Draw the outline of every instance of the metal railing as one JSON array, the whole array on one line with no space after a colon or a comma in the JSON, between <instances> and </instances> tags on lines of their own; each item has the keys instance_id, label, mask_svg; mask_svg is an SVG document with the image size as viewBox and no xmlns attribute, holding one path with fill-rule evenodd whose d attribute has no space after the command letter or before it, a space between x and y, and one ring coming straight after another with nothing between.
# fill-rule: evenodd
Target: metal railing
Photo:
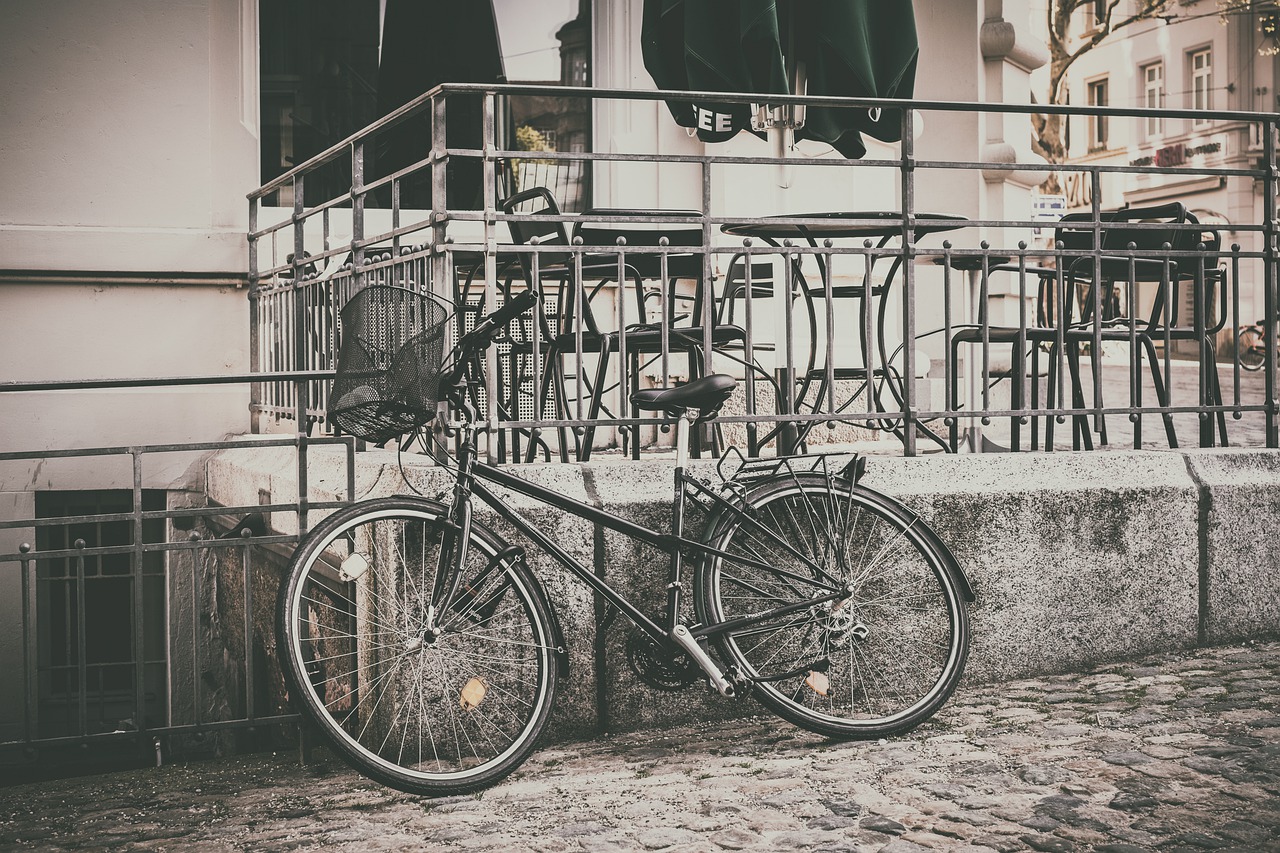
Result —
<instances>
[{"instance_id":1,"label":"metal railing","mask_svg":"<svg viewBox=\"0 0 1280 853\"><path fill-rule=\"evenodd\" d=\"M720 415L726 437L759 454L893 435L877 448L911 454L955 444L981 450L988 440L1061 449L1106 426L1136 447L1165 443L1165 415L1195 444L1220 444L1219 424L1229 424L1229 442L1278 447L1276 408L1277 116L1215 112L1209 118L1261 140L1255 163L1230 167L1067 164L1058 168L1092 187L1092 203L1076 225L1092 242L1033 243L1037 219L969 216L963 228L917 203L922 190L941 176L969 175L978 182L1045 166L920 157L913 141L915 113L1001 112L1026 113L1045 107L912 102L902 113L904 143L888 154L859 161L638 152L536 153L546 163L589 163L595 185L620 165L684 170L693 188L688 211L620 210L568 215L501 207L504 163L530 155L493 144L497 99L546 88L450 86L436 90L251 194L252 373L239 375L0 383L0 400L10 394L220 384L249 384L257 433L282 428L286 434L191 443L4 452L0 464L81 458L128 464L127 511L4 518L0 530L23 545L0 554L0 569L20 588L22 721L0 747L32 751L63 744L178 739L293 720L278 704L270 654L271 584L290 552L313 512L339 507L354 498L355 440L323 435L342 305L356 289L387 283L435 293L457 306L456 332L512 292L531 286L542 292L543 309L490 351L478 398L490 434L489 453L500 458L584 458L595 446L661 440L657 419L629 411L631 387L719 370L736 372L744 386L737 406ZM1170 248L1096 248L1110 223L1101 202L1105 181L1128 174L1152 181L1171 172L1235 182L1259 190L1260 217L1230 225L1239 246L1203 242L1207 224L1179 223L1169 233L1199 237ZM822 237L830 216L754 216L716 206L735 169L771 173L783 165L794 170L834 169L886 183L896 195L888 217L871 210L839 221L899 239ZM200 495L153 510L146 502L152 459L274 447L296 447L296 493L233 506L212 505ZM132 649L127 685L110 717L97 712L85 601L95 561L125 554L129 594L120 618ZM432 137L419 162L366 181L365 150L376 135L419 113L433 116ZM481 96L487 105L484 148L451 150L444 144L444 98ZM321 443L345 448L348 475L341 500L310 501L308 450ZM1217 343L1260 317L1267 334L1260 372L1198 345L1217 328ZM55 565L66 591L62 660L43 659L40 615ZM303 204L306 176L341 159L352 167L351 192L309 208ZM477 209L448 209L448 162L469 158L483 165ZM163 617L167 639L164 713L152 714L146 632ZM1169 316L1188 292L1213 292L1214 300L1192 299L1184 325L1149 328L1132 309L1159 290ZM171 593L162 617L154 615L145 588L148 560L162 554ZM621 102L693 95L554 89L553 94ZM130 533L120 544L96 544L73 527L123 523ZM1162 401L1149 394L1150 362L1186 396ZM402 186L417 179L439 203L421 209L401 204ZM1142 118L1154 111L1053 108L1065 114ZM67 724L55 732L42 725L43 703L57 701ZM1103 287L1103 265L1133 267L1120 289ZM854 108L877 102L805 97L783 100ZM64 545L42 547L40 530L65 530ZM1063 320L1089 302L1101 307L1084 323ZM269 202L286 186L294 199L279 215ZM1070 289L1072 263L1083 265L1086 287ZM1133 223L1130 236L1167 228L1159 223ZM625 243L602 237L610 228L630 231ZM611 351L607 370L599 370L601 342ZM516 241L511 226L542 238ZM567 244L547 241L559 226ZM1189 338L1192 358L1176 350ZM1162 109L1166 119L1193 114ZM591 315L572 310L590 301Z\"/></svg>"},{"instance_id":2,"label":"metal railing","mask_svg":"<svg viewBox=\"0 0 1280 853\"><path fill-rule=\"evenodd\" d=\"M121 760L234 750L237 738L295 722L275 660L274 614L276 585L310 513L346 506L354 497L354 442L350 439L300 434L149 445L0 452L0 465L79 463L107 470L128 465L130 487L71 492L67 507L42 514L38 492L32 516L0 519L0 534L18 547L0 547L0 578L21 591L8 606L18 620L22 648L2 646L12 663L11 695L21 697L19 717L0 716L0 762L20 777L23 768L81 764L111 753ZM178 459L190 464L229 451L259 452L270 447L293 447L297 461L297 493L239 506L216 505L199 492L199 484L176 486L162 473ZM25 393L246 384L261 374L0 383L0 398ZM344 447L348 469L340 500L309 500L308 449L322 444ZM123 509L74 511L90 494L117 497ZM315 374L281 374L272 378L310 384Z\"/></svg>"},{"instance_id":3,"label":"metal railing","mask_svg":"<svg viewBox=\"0 0 1280 853\"><path fill-rule=\"evenodd\" d=\"M629 394L640 384L720 370L735 372L744 383L743 408L723 412L719 421L755 455L893 433L906 454L958 446L957 431L974 448L984 427L1018 450L1027 432L1040 447L1055 424L1080 439L1132 423L1132 447L1151 444L1144 422L1196 421L1194 444L1222 443L1213 421L1251 424L1234 441L1277 447L1275 351L1269 346L1257 381L1232 358L1216 362L1234 330L1259 318L1274 330L1276 269L1276 116L1258 113L1061 107L770 96L771 101L851 109L900 108L902 142L887 157L858 160L791 158L648 152L537 152L544 162L588 165L595 176L626 163L685 170L699 200L680 212L620 208L579 214L503 207L509 163L529 154L497 147L495 129L504 99L536 94L625 104L638 100L754 102L758 96L446 84L250 194L251 299L254 303L255 369L330 369L342 295L377 282L427 289L461 308L497 305L512 288L533 287L560 300L544 309L560 322L528 324L501 355L495 348L480 379L492 458L587 458L596 444L639 448L656 423L630 407ZM982 161L976 153L968 160L919 156L913 139L918 114L984 113L1107 115L1114 131L1121 119L1207 119L1263 142L1253 161L1231 165L1070 163L1053 167L1091 190L1085 219L1075 224L1093 243L1033 242L1030 229L1054 227L1029 216L986 219L962 210L963 223L919 208L925 183L966 174L973 183L1046 170L1044 163ZM1260 221L1230 223L1235 237L1253 245L1223 246L1204 223L1127 223L1125 233L1141 242L1150 230L1170 234L1172 246L1108 246L1103 186L1123 175L1144 182L1196 177L1261 187ZM893 210L844 216L835 230L826 212L807 217L742 215L714 204L733 170L845 169L859 175L892 173ZM415 115L432 117L420 162L366 179L373 142ZM447 148L444 104L451 96L484 99L481 149ZM349 158L351 192L308 208L301 203L308 174ZM295 407L318 424L325 416L323 388L295 386L305 405L266 385L254 411L273 416ZM450 209L448 163L479 162L475 209ZM1165 320L1101 311L1075 318L1061 309L1107 303L1138 308L1153 293L1167 302ZM429 183L429 208L400 206L402 187ZM1103 275L1127 258L1133 269L1163 267L1164 274ZM291 188L292 208L273 216L272 199ZM1194 353L1195 379L1180 379L1187 362L1178 347ZM340 259L350 260L332 277L311 271ZM961 225L943 241L913 238ZM991 319L996 303L1012 305L1001 322ZM860 338L851 355L842 334L850 329ZM990 242L1007 234L1023 235L1009 245ZM876 239L847 239L861 228Z\"/></svg>"}]
</instances>

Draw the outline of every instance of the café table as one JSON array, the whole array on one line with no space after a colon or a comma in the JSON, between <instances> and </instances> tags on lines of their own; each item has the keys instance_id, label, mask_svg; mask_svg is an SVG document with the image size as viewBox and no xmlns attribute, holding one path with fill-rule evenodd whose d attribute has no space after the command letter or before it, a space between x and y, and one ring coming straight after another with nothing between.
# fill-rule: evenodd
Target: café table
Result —
<instances>
[{"instance_id":1,"label":"caf\u00e9 table","mask_svg":"<svg viewBox=\"0 0 1280 853\"><path fill-rule=\"evenodd\" d=\"M627 279L634 284L637 324L626 324L620 291L618 329L626 332L611 335L598 364L588 421L596 419L602 409L609 350L619 352L619 413L630 407L629 392L637 389L641 357L661 361L660 372L665 380L670 371L667 360L671 353L686 355L689 379L701 374L712 350L728 346L740 346L746 335L742 328L705 321L705 304L713 304L704 275L703 230L700 211L671 209L593 208L583 212L572 228L573 239L581 239L584 250L583 264L598 272L617 265L620 255ZM661 308L656 317L650 317L647 302L657 294ZM593 427L586 425L584 460L589 453ZM692 295L679 291L677 281L693 281ZM638 430L631 445L632 457L639 458ZM645 288L645 281L658 281L658 291ZM619 282L619 290L627 288L628 282ZM688 312L678 306L691 303ZM700 449L696 441L695 456Z\"/></svg>"},{"instance_id":2,"label":"caf\u00e9 table","mask_svg":"<svg viewBox=\"0 0 1280 853\"><path fill-rule=\"evenodd\" d=\"M857 369L837 371L831 362L834 347L828 334L826 364L816 368L816 329L811 330L810 355L804 377L795 376L793 359L788 358L779 378L780 388L799 388L793 397L779 399L781 414L795 414L804 404L815 376L819 387L814 397L815 412L825 394L830 396L829 379L856 376L865 380L869 398L869 409L886 413L873 373L880 372L901 411L905 398L891 374L884 332L890 293L902 263L902 255L894 255L888 274L880 285L871 283L871 271L883 255L874 255L861 283L836 285L828 281L825 258L819 252L815 258L823 284L813 287L805 280L798 258L792 261L793 273L805 298L859 298L859 335L866 364ZM821 241L841 239L875 240L875 249L882 249L892 240L903 237L907 230L901 211L840 211L773 216L764 222L727 223L721 227L725 234L761 239L771 246L786 250L782 241L801 239L811 248L819 248ZM913 244L925 236L957 230L968 226L968 219L958 215L921 212L914 215L909 237ZM779 453L792 453L809 429L798 430L793 422L779 429ZM877 319L874 330L880 368L871 370L868 313L874 300ZM940 446L946 446L942 439L929 433ZM891 429L905 440L899 426ZM783 331L790 339L790 329Z\"/></svg>"}]
</instances>

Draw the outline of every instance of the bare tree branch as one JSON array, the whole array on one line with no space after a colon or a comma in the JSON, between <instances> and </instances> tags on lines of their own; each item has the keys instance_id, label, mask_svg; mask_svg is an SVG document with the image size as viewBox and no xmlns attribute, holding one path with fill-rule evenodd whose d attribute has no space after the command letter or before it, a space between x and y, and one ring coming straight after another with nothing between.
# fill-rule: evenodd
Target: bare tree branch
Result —
<instances>
[{"instance_id":1,"label":"bare tree branch","mask_svg":"<svg viewBox=\"0 0 1280 853\"><path fill-rule=\"evenodd\" d=\"M1135 12L1117 17L1122 0L1106 0L1100 19L1091 17L1092 27L1082 32L1075 31L1073 23L1079 10L1087 8L1093 17L1096 0L1049 0L1046 10L1050 56L1048 91L1043 101L1049 104L1060 104L1066 101L1063 85L1068 71L1080 59L1119 32L1139 22L1171 17L1174 0L1138 0ZM1038 113L1032 119L1035 146L1051 163L1063 162L1066 154L1062 131L1062 116ZM1241 0L1219 0L1219 3L1241 2Z\"/></svg>"}]
</instances>

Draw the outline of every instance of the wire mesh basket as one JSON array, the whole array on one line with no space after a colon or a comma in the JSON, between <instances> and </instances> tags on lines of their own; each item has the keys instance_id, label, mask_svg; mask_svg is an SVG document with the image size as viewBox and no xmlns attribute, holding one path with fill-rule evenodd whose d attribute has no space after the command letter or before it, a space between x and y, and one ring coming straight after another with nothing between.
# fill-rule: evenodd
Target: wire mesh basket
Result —
<instances>
[{"instance_id":1,"label":"wire mesh basket","mask_svg":"<svg viewBox=\"0 0 1280 853\"><path fill-rule=\"evenodd\" d=\"M402 287L375 285L356 292L341 310L341 341L329 408L329 421L343 432L379 445L411 431L435 418L449 311L429 296Z\"/></svg>"}]
</instances>

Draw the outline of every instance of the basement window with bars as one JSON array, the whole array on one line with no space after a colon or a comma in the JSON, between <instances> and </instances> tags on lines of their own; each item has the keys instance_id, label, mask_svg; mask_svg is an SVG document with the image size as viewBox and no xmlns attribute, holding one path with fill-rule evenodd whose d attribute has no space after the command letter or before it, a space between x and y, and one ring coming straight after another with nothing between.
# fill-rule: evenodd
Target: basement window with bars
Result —
<instances>
[{"instance_id":1,"label":"basement window with bars","mask_svg":"<svg viewBox=\"0 0 1280 853\"><path fill-rule=\"evenodd\" d=\"M48 557L37 559L37 636L39 737L55 737L135 730L141 726L165 725L167 714L166 576L163 552L138 553L127 549L135 543L133 518L95 520L91 517L130 514L134 510L131 490L44 491L36 494L36 516L42 519L66 519L65 523L37 528L37 552L78 551L81 541L85 550L119 548L120 552ZM164 542L164 520L156 519L142 521L143 542ZM142 511L163 510L166 502L163 490L143 490Z\"/></svg>"}]
</instances>

